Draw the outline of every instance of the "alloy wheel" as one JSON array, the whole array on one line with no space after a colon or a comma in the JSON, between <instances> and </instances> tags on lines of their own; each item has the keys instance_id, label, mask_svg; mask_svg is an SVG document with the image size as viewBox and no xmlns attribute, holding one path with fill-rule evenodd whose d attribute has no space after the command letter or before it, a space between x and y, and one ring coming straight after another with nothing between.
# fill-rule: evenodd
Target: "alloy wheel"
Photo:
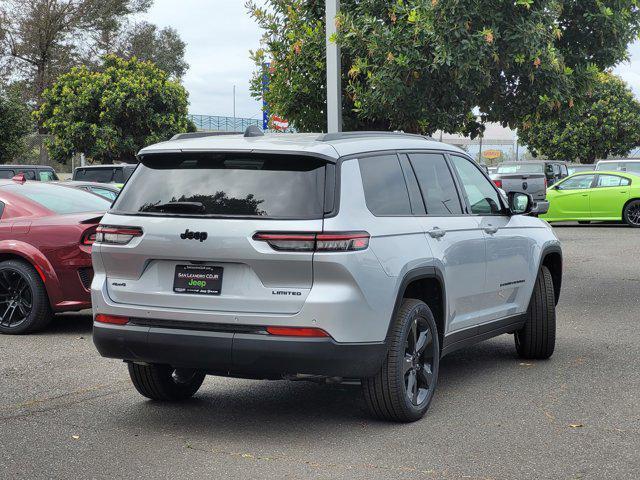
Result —
<instances>
[{"instance_id":1,"label":"alloy wheel","mask_svg":"<svg viewBox=\"0 0 640 480\"><path fill-rule=\"evenodd\" d=\"M435 381L433 371L435 351L434 350L433 333L429 327L428 323L425 319L418 317L414 319L409 331L405 347L405 355L403 365L406 395L414 406L419 406L429 399L432 395L435 388Z\"/></svg>"},{"instance_id":2,"label":"alloy wheel","mask_svg":"<svg viewBox=\"0 0 640 480\"><path fill-rule=\"evenodd\" d=\"M634 225L639 226L640 226L640 202L636 202L628 207L627 216L628 221Z\"/></svg>"},{"instance_id":3,"label":"alloy wheel","mask_svg":"<svg viewBox=\"0 0 640 480\"><path fill-rule=\"evenodd\" d=\"M0 326L7 327L16 327L25 322L32 310L33 304L33 293L27 278L22 275L19 271L11 268L5 268L0 271Z\"/></svg>"}]
</instances>

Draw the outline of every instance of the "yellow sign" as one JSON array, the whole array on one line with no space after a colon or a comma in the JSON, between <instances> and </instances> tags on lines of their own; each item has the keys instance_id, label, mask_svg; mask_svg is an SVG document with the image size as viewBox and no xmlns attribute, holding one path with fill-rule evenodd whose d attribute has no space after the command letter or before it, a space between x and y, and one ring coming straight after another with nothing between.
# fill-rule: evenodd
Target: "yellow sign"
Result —
<instances>
[{"instance_id":1,"label":"yellow sign","mask_svg":"<svg viewBox=\"0 0 640 480\"><path fill-rule=\"evenodd\" d=\"M502 151L498 150L487 150L483 152L482 156L487 159L496 159L502 156Z\"/></svg>"}]
</instances>

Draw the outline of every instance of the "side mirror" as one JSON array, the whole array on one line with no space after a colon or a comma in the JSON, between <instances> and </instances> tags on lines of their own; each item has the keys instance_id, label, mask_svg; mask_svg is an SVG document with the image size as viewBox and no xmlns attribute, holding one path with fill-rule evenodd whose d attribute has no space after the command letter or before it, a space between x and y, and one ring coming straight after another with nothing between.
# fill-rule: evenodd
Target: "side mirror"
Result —
<instances>
[{"instance_id":1,"label":"side mirror","mask_svg":"<svg viewBox=\"0 0 640 480\"><path fill-rule=\"evenodd\" d=\"M509 192L508 197L508 202L510 210L513 215L522 215L526 214L531 213L532 209L534 205L533 198L528 194L520 192Z\"/></svg>"}]
</instances>

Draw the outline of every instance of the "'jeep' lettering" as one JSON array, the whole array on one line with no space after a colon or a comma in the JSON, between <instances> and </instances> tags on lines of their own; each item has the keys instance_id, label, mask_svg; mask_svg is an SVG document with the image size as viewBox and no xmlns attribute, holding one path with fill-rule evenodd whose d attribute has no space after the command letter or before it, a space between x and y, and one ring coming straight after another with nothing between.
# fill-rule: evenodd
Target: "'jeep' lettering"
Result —
<instances>
[{"instance_id":1,"label":"'jeep' lettering","mask_svg":"<svg viewBox=\"0 0 640 480\"><path fill-rule=\"evenodd\" d=\"M193 239L201 241L199 242L204 242L208 237L208 233L206 232L193 232L188 229L186 229L184 233L180 234L180 238L184 240L187 239Z\"/></svg>"}]
</instances>

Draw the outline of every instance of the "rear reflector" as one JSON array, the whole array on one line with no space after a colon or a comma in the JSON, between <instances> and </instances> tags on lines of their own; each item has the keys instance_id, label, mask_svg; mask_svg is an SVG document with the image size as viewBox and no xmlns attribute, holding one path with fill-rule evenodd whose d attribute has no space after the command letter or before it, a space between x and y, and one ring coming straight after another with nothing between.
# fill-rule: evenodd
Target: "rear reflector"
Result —
<instances>
[{"instance_id":1,"label":"rear reflector","mask_svg":"<svg viewBox=\"0 0 640 480\"><path fill-rule=\"evenodd\" d=\"M127 245L133 238L142 236L143 230L139 227L118 226L100 225L96 228L95 242L116 245Z\"/></svg>"},{"instance_id":2,"label":"rear reflector","mask_svg":"<svg viewBox=\"0 0 640 480\"><path fill-rule=\"evenodd\" d=\"M284 233L258 232L252 238L257 241L263 241L269 244L274 250L283 251L289 251L310 252L314 251L321 252L357 251L366 249L369 244L370 235L366 232L346 232L324 233Z\"/></svg>"},{"instance_id":3,"label":"rear reflector","mask_svg":"<svg viewBox=\"0 0 640 480\"><path fill-rule=\"evenodd\" d=\"M295 327L267 327L267 332L271 335L283 336L296 337L311 337L313 338L330 337L328 333L321 329L317 328Z\"/></svg>"},{"instance_id":4,"label":"rear reflector","mask_svg":"<svg viewBox=\"0 0 640 480\"><path fill-rule=\"evenodd\" d=\"M497 188L502 188L502 180L497 179L492 181L494 182L494 183Z\"/></svg>"},{"instance_id":5,"label":"rear reflector","mask_svg":"<svg viewBox=\"0 0 640 480\"><path fill-rule=\"evenodd\" d=\"M119 325L126 325L129 321L128 317L112 315L102 314L97 314L95 317L95 321L101 323Z\"/></svg>"}]
</instances>

